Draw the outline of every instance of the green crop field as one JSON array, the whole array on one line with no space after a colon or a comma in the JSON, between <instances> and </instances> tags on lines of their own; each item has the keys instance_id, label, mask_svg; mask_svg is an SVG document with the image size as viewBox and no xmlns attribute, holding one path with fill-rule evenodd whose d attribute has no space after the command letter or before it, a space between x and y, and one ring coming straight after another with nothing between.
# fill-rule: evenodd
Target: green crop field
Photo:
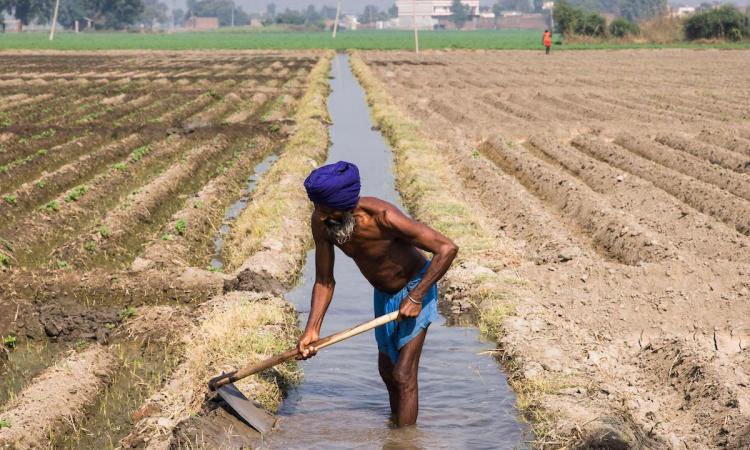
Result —
<instances>
[{"instance_id":1,"label":"green crop field","mask_svg":"<svg viewBox=\"0 0 750 450\"><path fill-rule=\"evenodd\" d=\"M134 49L173 50L204 49L340 49L413 49L413 33L409 31L373 30L340 32L335 40L329 32L297 32L285 31L257 32L234 29L229 31L181 32L172 34L111 32L79 33L58 33L51 43L45 33L10 33L0 34L0 49L49 49L72 50ZM472 49L541 49L541 33L533 30L484 30L480 31L420 31L420 47L424 49L447 49L451 48ZM555 45L554 49L565 49L683 47L750 48L750 41L739 43L728 43L705 45L682 43L668 45L603 43L593 44Z\"/></svg>"}]
</instances>

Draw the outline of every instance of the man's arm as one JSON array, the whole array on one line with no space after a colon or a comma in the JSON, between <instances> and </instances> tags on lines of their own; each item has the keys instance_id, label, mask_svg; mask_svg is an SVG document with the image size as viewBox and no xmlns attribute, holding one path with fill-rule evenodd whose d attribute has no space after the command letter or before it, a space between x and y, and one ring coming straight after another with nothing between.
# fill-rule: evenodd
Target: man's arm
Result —
<instances>
[{"instance_id":1,"label":"man's arm","mask_svg":"<svg viewBox=\"0 0 750 450\"><path fill-rule=\"evenodd\" d=\"M322 225L313 212L312 223L312 232L315 244L315 260L316 276L311 297L311 306L305 330L298 343L298 348L302 359L306 359L317 354L317 349L308 345L318 339L323 320L333 295L335 284L333 272L334 260L334 248L332 242L327 238Z\"/></svg>"},{"instance_id":2,"label":"man's arm","mask_svg":"<svg viewBox=\"0 0 750 450\"><path fill-rule=\"evenodd\" d=\"M396 208L389 205L382 216L381 224L384 228L418 248L433 254L431 263L421 280L409 294L415 301L420 302L432 285L442 278L450 267L458 252L458 246L447 237L435 230L421 223L409 218ZM417 317L421 309L421 305L413 303L407 296L401 304L400 317Z\"/></svg>"}]
</instances>

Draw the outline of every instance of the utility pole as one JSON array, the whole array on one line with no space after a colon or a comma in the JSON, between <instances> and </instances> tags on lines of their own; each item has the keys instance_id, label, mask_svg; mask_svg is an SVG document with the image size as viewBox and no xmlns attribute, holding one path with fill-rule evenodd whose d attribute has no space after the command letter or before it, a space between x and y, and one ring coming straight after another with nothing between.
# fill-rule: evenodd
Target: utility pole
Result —
<instances>
[{"instance_id":1,"label":"utility pole","mask_svg":"<svg viewBox=\"0 0 750 450\"><path fill-rule=\"evenodd\" d=\"M336 38L337 30L340 17L340 13L342 4L341 0L338 0L336 13L334 25L332 37L334 39Z\"/></svg>"},{"instance_id":2,"label":"utility pole","mask_svg":"<svg viewBox=\"0 0 750 450\"><path fill-rule=\"evenodd\" d=\"M416 18L416 6L417 2L416 0L412 0L413 12L413 23L414 31L415 47L415 51L418 55L419 49L418 30Z\"/></svg>"},{"instance_id":3,"label":"utility pole","mask_svg":"<svg viewBox=\"0 0 750 450\"><path fill-rule=\"evenodd\" d=\"M234 27L235 25L234 16L235 4L233 0L232 4L231 19L231 27Z\"/></svg>"},{"instance_id":4,"label":"utility pole","mask_svg":"<svg viewBox=\"0 0 750 450\"><path fill-rule=\"evenodd\" d=\"M59 6L60 0L56 0L52 23L50 31L49 40L53 41L56 28L56 25L58 16Z\"/></svg>"},{"instance_id":5,"label":"utility pole","mask_svg":"<svg viewBox=\"0 0 750 450\"><path fill-rule=\"evenodd\" d=\"M175 31L175 0L172 0L171 14L170 27L170 33L174 33Z\"/></svg>"}]
</instances>

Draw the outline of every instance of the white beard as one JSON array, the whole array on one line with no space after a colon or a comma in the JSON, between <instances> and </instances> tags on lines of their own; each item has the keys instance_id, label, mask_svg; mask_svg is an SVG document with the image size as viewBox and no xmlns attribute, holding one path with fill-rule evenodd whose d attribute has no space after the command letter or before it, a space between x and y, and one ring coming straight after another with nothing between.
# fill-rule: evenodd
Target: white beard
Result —
<instances>
[{"instance_id":1,"label":"white beard","mask_svg":"<svg viewBox=\"0 0 750 450\"><path fill-rule=\"evenodd\" d=\"M326 229L329 237L339 245L342 245L349 241L352 237L356 226L356 219L350 211L344 214L340 225L332 225L326 224Z\"/></svg>"}]
</instances>

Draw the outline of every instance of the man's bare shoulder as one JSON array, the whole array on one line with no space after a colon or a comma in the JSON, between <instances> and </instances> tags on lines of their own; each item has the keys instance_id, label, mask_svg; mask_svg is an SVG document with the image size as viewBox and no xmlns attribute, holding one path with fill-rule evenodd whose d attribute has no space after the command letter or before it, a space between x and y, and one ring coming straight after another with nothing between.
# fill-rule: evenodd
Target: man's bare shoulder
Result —
<instances>
[{"instance_id":1,"label":"man's bare shoulder","mask_svg":"<svg viewBox=\"0 0 750 450\"><path fill-rule=\"evenodd\" d=\"M375 197L361 197L357 207L360 208L369 215L377 219L386 219L389 214L396 214L403 215L403 212L396 206L391 203Z\"/></svg>"}]
</instances>

